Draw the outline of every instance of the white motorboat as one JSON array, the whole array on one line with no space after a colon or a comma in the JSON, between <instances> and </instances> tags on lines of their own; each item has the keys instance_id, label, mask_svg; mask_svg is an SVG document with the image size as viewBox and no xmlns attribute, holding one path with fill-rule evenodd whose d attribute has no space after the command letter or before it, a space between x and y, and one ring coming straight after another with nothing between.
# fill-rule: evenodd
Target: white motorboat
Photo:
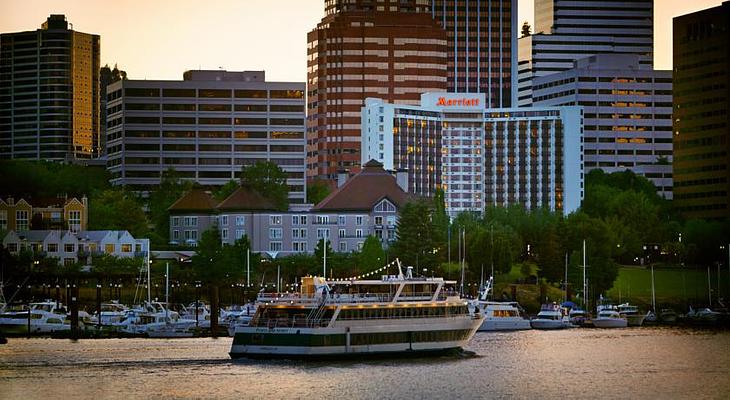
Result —
<instances>
[{"instance_id":1,"label":"white motorboat","mask_svg":"<svg viewBox=\"0 0 730 400\"><path fill-rule=\"evenodd\" d=\"M126 306L117 302L113 302L111 303L102 303L100 317L95 313L91 316L91 320L93 324L99 324L99 318L101 318L101 325L111 325L119 322L126 317L128 309Z\"/></svg>"},{"instance_id":2,"label":"white motorboat","mask_svg":"<svg viewBox=\"0 0 730 400\"><path fill-rule=\"evenodd\" d=\"M588 313L584 310L577 308L572 308L569 313L569 320L572 325L579 326L583 326L589 318Z\"/></svg>"},{"instance_id":3,"label":"white motorboat","mask_svg":"<svg viewBox=\"0 0 730 400\"><path fill-rule=\"evenodd\" d=\"M678 315L674 310L670 309L661 309L658 316L661 323L668 324L673 324L677 323Z\"/></svg>"},{"instance_id":4,"label":"white motorboat","mask_svg":"<svg viewBox=\"0 0 730 400\"><path fill-rule=\"evenodd\" d=\"M403 275L399 261L395 260L399 275L383 275L381 279L365 280L352 278L337 280L314 277L303 277L299 293L287 294L260 294L257 310L250 325L236 328L230 353L231 357L355 357L376 354L382 355L399 354L440 353L459 349L465 346L483 322L483 315L469 313L467 301L463 300L453 288L455 281L446 281L442 278L413 277L411 268Z\"/></svg>"},{"instance_id":5,"label":"white motorboat","mask_svg":"<svg viewBox=\"0 0 730 400\"><path fill-rule=\"evenodd\" d=\"M598 312L598 316L592 320L594 327L599 328L624 328L628 326L628 322L626 318L621 316L618 311L610 309L604 309Z\"/></svg>"},{"instance_id":6,"label":"white motorboat","mask_svg":"<svg viewBox=\"0 0 730 400\"><path fill-rule=\"evenodd\" d=\"M14 311L8 310L4 313L0 315L0 333L7 334L38 334L62 332L71 330L69 316L65 308L62 304L51 301L30 303L30 321L28 321L28 310L20 310Z\"/></svg>"},{"instance_id":7,"label":"white motorboat","mask_svg":"<svg viewBox=\"0 0 730 400\"><path fill-rule=\"evenodd\" d=\"M541 310L536 317L529 321L533 329L547 330L562 329L572 327L568 317L564 315L561 307L557 304L543 304Z\"/></svg>"},{"instance_id":8,"label":"white motorboat","mask_svg":"<svg viewBox=\"0 0 730 400\"><path fill-rule=\"evenodd\" d=\"M626 318L628 326L641 326L646 318L646 315L640 313L637 306L633 306L628 303L625 303L618 305L617 310L621 317Z\"/></svg>"},{"instance_id":9,"label":"white motorboat","mask_svg":"<svg viewBox=\"0 0 730 400\"><path fill-rule=\"evenodd\" d=\"M210 327L210 311L209 306L201 302L198 302L196 311L196 306L195 301L182 310L181 315L182 318L197 321L197 327L206 329Z\"/></svg>"},{"instance_id":10,"label":"white motorboat","mask_svg":"<svg viewBox=\"0 0 730 400\"><path fill-rule=\"evenodd\" d=\"M479 310L484 316L484 321L477 331L523 330L531 329L530 320L525 318L521 315L519 303L515 302L504 302L488 301L489 295L492 290L493 278L490 278L480 292L479 298L471 302L470 306L474 311Z\"/></svg>"}]
</instances>

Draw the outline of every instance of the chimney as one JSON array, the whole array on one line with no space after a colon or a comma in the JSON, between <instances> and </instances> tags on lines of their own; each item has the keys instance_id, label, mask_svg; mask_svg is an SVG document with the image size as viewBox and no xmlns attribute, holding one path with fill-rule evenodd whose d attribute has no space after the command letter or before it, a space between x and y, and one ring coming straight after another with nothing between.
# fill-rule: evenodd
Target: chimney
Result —
<instances>
[{"instance_id":1,"label":"chimney","mask_svg":"<svg viewBox=\"0 0 730 400\"><path fill-rule=\"evenodd\" d=\"M396 170L396 180L398 185L403 191L408 192L409 188L408 181L408 173L407 169L402 169L402 168Z\"/></svg>"},{"instance_id":2,"label":"chimney","mask_svg":"<svg viewBox=\"0 0 730 400\"><path fill-rule=\"evenodd\" d=\"M346 170L340 170L338 171L337 180L337 188L341 187L345 184L349 177L349 170L345 169Z\"/></svg>"}]
</instances>

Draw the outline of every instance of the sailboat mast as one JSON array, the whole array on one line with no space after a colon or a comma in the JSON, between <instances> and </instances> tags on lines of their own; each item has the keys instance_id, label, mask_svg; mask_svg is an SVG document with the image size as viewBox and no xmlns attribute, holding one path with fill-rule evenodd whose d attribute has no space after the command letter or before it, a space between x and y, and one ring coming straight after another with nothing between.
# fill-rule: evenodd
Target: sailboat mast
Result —
<instances>
[{"instance_id":1,"label":"sailboat mast","mask_svg":"<svg viewBox=\"0 0 730 400\"><path fill-rule=\"evenodd\" d=\"M166 265L166 271L165 275L166 279L165 285L166 283L165 290L165 315L166 323L168 319L169 299L169 262L167 262Z\"/></svg>"},{"instance_id":2,"label":"sailboat mast","mask_svg":"<svg viewBox=\"0 0 730 400\"><path fill-rule=\"evenodd\" d=\"M652 311L656 313L655 291L655 287L654 272L653 265L651 265L651 269L652 287Z\"/></svg>"},{"instance_id":3,"label":"sailboat mast","mask_svg":"<svg viewBox=\"0 0 730 400\"><path fill-rule=\"evenodd\" d=\"M146 264L147 282L147 302L151 304L151 290L150 269L150 265L151 261L149 255L149 249L147 253L147 258L145 264Z\"/></svg>"},{"instance_id":4,"label":"sailboat mast","mask_svg":"<svg viewBox=\"0 0 730 400\"><path fill-rule=\"evenodd\" d=\"M564 301L567 302L568 300L567 292L568 284L568 254L566 251L565 256L565 268L564 287Z\"/></svg>"},{"instance_id":5,"label":"sailboat mast","mask_svg":"<svg viewBox=\"0 0 730 400\"><path fill-rule=\"evenodd\" d=\"M587 308L587 293L586 295L587 290L586 269L586 244L584 239L583 241L583 296L584 308Z\"/></svg>"}]
</instances>

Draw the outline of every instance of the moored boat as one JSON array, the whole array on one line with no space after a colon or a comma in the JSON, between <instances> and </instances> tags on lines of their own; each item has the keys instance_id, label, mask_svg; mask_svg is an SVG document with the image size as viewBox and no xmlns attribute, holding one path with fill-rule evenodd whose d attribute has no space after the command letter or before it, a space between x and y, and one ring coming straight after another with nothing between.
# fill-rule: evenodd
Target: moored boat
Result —
<instances>
[{"instance_id":1,"label":"moored boat","mask_svg":"<svg viewBox=\"0 0 730 400\"><path fill-rule=\"evenodd\" d=\"M291 294L260 294L255 314L249 326L236 326L230 357L278 357L291 358L340 357L372 355L417 354L439 353L461 349L471 339L483 320L481 312L469 313L467 302L451 289L456 282L437 278L413 277L411 267L405 275L401 271L400 262L396 259L399 275L383 275L381 280L348 279L344 280L327 280L317 277L302 277L300 292Z\"/></svg>"},{"instance_id":2,"label":"moored boat","mask_svg":"<svg viewBox=\"0 0 730 400\"><path fill-rule=\"evenodd\" d=\"M478 309L484 316L484 320L478 330L479 331L521 330L531 329L530 320L523 317L521 312L521 308L517 302L500 302L488 300L492 287L493 277L490 278L480 292L479 298L471 302L470 306L476 311Z\"/></svg>"},{"instance_id":3,"label":"moored boat","mask_svg":"<svg viewBox=\"0 0 730 400\"><path fill-rule=\"evenodd\" d=\"M540 311L535 318L531 319L530 323L533 329L550 330L567 328L572 327L568 317L564 315L561 307L557 304L543 304Z\"/></svg>"},{"instance_id":4,"label":"moored boat","mask_svg":"<svg viewBox=\"0 0 730 400\"><path fill-rule=\"evenodd\" d=\"M628 303L623 303L618 306L617 310L621 317L626 318L628 326L641 326L643 323L646 315L640 313L637 306L633 306Z\"/></svg>"},{"instance_id":5,"label":"moored boat","mask_svg":"<svg viewBox=\"0 0 730 400\"><path fill-rule=\"evenodd\" d=\"M628 326L628 322L627 319L621 316L618 311L606 308L599 311L599 312L597 317L592 320L594 327L599 328L624 328Z\"/></svg>"}]
</instances>

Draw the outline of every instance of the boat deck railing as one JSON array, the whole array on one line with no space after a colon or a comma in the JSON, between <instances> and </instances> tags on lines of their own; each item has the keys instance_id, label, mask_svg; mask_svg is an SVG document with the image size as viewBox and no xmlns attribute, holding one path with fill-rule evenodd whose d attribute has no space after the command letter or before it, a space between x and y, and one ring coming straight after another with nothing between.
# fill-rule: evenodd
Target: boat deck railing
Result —
<instances>
[{"instance_id":1,"label":"boat deck railing","mask_svg":"<svg viewBox=\"0 0 730 400\"><path fill-rule=\"evenodd\" d=\"M343 294L336 293L327 295L326 304L342 304L353 303L357 304L366 303L388 303L393 301L395 295L388 293L351 293ZM298 293L260 293L257 298L258 302L266 303L289 304L303 304L305 305L318 304L323 301L321 295L317 296L303 296ZM429 292L423 292L419 293L412 293L400 294L397 299L397 302L421 301L430 301L433 297L433 293ZM446 300L449 295L448 293L440 293L435 300L440 301Z\"/></svg>"},{"instance_id":2,"label":"boat deck railing","mask_svg":"<svg viewBox=\"0 0 730 400\"><path fill-rule=\"evenodd\" d=\"M252 321L250 327L265 327L270 329L279 328L311 328L326 327L331 323L331 318L325 318L317 320L310 320L306 318L266 318ZM335 321L335 323L342 321L372 321L416 319L427 319L427 318L443 320L456 319L460 319L464 318L464 314L457 314L446 316L400 316L380 317L358 318L342 318L338 317ZM469 315L469 319L477 319L480 317L473 315Z\"/></svg>"}]
</instances>

